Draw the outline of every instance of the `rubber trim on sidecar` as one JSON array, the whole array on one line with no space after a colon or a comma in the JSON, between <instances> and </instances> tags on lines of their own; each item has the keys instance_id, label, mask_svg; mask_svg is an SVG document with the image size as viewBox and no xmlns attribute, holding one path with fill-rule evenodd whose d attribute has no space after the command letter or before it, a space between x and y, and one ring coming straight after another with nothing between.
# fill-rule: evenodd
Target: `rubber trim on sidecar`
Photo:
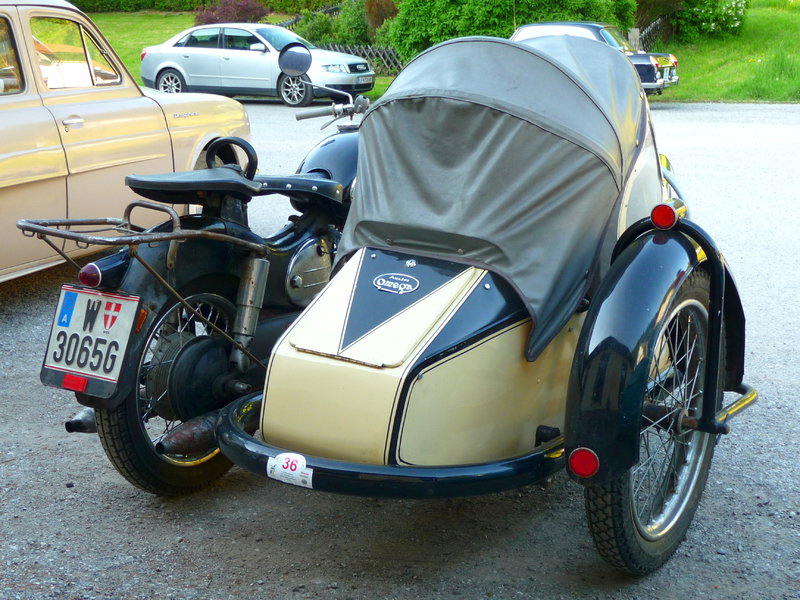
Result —
<instances>
[{"instance_id":1,"label":"rubber trim on sidecar","mask_svg":"<svg viewBox=\"0 0 800 600\"><path fill-rule=\"evenodd\" d=\"M539 451L523 456L485 464L445 467L413 467L351 463L304 455L308 468L313 469L312 488L319 491L376 497L407 498L438 498L464 496L490 493L518 487L540 480L564 467L563 436L541 446ZM270 445L246 433L243 427L259 417L263 395L258 393L240 398L222 410L216 422L216 441L224 455L240 466L262 477L267 477L267 461L289 450Z\"/></svg>"}]
</instances>

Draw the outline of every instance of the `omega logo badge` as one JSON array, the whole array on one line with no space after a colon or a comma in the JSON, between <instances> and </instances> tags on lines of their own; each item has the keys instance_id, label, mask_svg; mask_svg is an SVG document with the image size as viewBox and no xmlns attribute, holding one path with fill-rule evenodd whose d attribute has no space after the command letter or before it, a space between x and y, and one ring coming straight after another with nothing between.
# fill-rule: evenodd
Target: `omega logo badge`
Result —
<instances>
[{"instance_id":1,"label":"omega logo badge","mask_svg":"<svg viewBox=\"0 0 800 600\"><path fill-rule=\"evenodd\" d=\"M419 281L415 278L411 276L397 273L388 273L377 276L373 281L373 285L379 290L397 294L404 294L414 292L419 286Z\"/></svg>"}]
</instances>

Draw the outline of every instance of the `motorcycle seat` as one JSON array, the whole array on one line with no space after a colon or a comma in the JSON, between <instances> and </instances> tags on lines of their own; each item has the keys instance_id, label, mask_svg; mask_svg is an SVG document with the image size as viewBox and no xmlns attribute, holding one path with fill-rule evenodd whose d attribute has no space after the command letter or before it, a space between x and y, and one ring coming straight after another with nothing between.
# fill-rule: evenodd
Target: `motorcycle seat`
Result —
<instances>
[{"instance_id":1,"label":"motorcycle seat","mask_svg":"<svg viewBox=\"0 0 800 600\"><path fill-rule=\"evenodd\" d=\"M206 197L219 193L231 195L246 201L262 191L261 183L247 178L234 168L224 166L210 169L150 175L130 175L125 177L125 184L139 195L149 199L168 204L203 204Z\"/></svg>"}]
</instances>

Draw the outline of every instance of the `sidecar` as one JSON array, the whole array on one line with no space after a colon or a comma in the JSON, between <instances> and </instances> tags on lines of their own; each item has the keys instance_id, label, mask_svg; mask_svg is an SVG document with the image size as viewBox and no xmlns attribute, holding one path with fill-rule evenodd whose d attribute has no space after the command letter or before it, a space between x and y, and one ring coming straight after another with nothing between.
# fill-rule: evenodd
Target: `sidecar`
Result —
<instances>
[{"instance_id":1,"label":"sidecar","mask_svg":"<svg viewBox=\"0 0 800 600\"><path fill-rule=\"evenodd\" d=\"M372 496L433 498L493 492L535 482L566 466L570 476L585 487L590 528L602 557L634 574L651 571L664 563L684 537L702 493L717 437L728 431L727 420L757 398L744 383L744 314L733 278L711 238L689 219L677 182L657 151L647 102L634 69L621 53L595 41L569 37L540 38L520 43L479 37L451 40L428 50L411 62L364 117L360 130L357 184L331 282L278 341L270 358L264 392L239 399L217 417L216 440L226 457L261 476L317 490ZM723 407L723 390L736 394Z\"/></svg>"}]
</instances>

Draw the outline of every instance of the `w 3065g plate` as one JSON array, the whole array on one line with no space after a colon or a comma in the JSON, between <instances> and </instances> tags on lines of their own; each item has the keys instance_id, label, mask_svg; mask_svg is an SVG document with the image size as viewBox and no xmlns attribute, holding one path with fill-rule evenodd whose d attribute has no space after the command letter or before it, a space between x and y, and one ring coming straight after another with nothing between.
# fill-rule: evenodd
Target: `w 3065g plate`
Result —
<instances>
[{"instance_id":1,"label":"w 3065g plate","mask_svg":"<svg viewBox=\"0 0 800 600\"><path fill-rule=\"evenodd\" d=\"M40 379L47 385L64 388L100 397L109 397L115 392L131 331L138 314L139 297L107 293L85 288L63 285L57 306Z\"/></svg>"}]
</instances>

